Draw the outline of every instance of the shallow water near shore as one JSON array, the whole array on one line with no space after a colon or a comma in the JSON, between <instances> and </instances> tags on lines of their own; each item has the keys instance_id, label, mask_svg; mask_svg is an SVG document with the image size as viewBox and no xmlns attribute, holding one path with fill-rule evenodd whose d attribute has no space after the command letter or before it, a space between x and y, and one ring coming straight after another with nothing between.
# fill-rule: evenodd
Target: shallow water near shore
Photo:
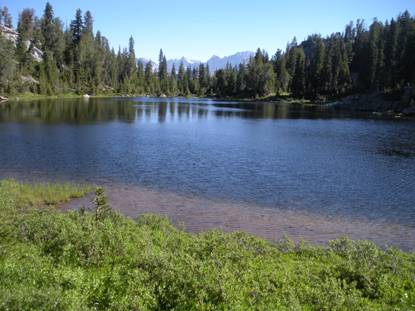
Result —
<instances>
[{"instance_id":1,"label":"shallow water near shore","mask_svg":"<svg viewBox=\"0 0 415 311\"><path fill-rule=\"evenodd\" d=\"M105 185L113 207L131 217L144 212L158 212L168 216L177 224L182 223L191 232L214 228L229 230L245 230L269 239L279 239L285 234L321 244L342 234L347 234L356 239L370 239L381 245L394 245L407 250L415 250L415 121L373 120L370 116L341 114L332 110L306 106L259 103L214 102L209 100L189 99L114 98L110 99L74 99L25 102L8 102L0 106L0 178L13 177L22 180L74 181ZM71 205L88 204L89 197Z\"/></svg>"}]
</instances>

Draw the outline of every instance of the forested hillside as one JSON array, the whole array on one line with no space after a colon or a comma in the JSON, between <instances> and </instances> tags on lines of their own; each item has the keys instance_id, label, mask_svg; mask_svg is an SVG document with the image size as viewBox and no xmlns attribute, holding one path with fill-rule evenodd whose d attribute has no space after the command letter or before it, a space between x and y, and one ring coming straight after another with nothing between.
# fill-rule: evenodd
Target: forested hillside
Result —
<instances>
[{"instance_id":1,"label":"forested hillside","mask_svg":"<svg viewBox=\"0 0 415 311\"><path fill-rule=\"evenodd\" d=\"M287 93L298 98L326 98L359 93L400 91L404 86L415 84L415 19L406 11L390 21L381 22L375 19L368 27L363 20L348 24L342 32L337 32L327 37L315 34L300 43L294 38L284 51L279 50L272 56L259 49L250 61L237 67L228 66L211 73L209 67L202 63L198 68L186 68L183 64L168 71L166 56L160 51L158 71L154 70L152 63L137 62L134 39L130 37L128 47L117 51L112 48L107 38L94 29L91 11L77 10L69 27L65 28L61 20L55 16L51 5L47 3L42 16L37 18L33 9L25 9L20 13L16 28L17 40L13 40L5 33L13 28L13 23L6 7L1 10L0 62L0 94L13 94L30 92L48 95L67 93L109 94L182 95L253 98Z\"/></svg>"}]
</instances>

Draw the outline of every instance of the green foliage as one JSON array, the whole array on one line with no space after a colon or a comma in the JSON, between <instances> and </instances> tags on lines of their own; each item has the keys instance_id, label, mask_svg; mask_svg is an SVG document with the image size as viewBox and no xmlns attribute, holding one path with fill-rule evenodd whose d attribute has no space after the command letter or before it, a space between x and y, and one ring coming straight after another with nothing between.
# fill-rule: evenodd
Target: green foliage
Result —
<instances>
[{"instance_id":1,"label":"green foliage","mask_svg":"<svg viewBox=\"0 0 415 311\"><path fill-rule=\"evenodd\" d=\"M96 221L99 221L107 217L111 214L111 209L109 206L107 197L103 188L99 187L98 186L95 193L96 195L94 199L95 209L95 217Z\"/></svg>"},{"instance_id":2,"label":"green foliage","mask_svg":"<svg viewBox=\"0 0 415 311\"><path fill-rule=\"evenodd\" d=\"M211 74L207 65L202 64L197 68L180 66L168 73L166 55L160 50L157 71L151 63L137 63L133 37L130 37L128 47L117 52L110 48L109 42L98 30L95 34L92 14L89 10L84 14L78 9L68 29L64 30L64 25L54 14L52 6L47 2L41 18L35 17L32 9L24 9L19 16L18 27L19 37L16 47L4 43L4 38L0 38L0 92L9 94L15 91L19 93L30 91L45 95L73 92L80 94L100 94L208 96L242 98L262 98L289 93L294 97L311 99L333 97L363 92L391 92L402 91L405 86L415 84L415 19L406 11L390 21L383 23L375 19L368 28L361 20L347 25L343 33L337 32L323 38L315 33L300 43L294 38L284 51L278 50L271 60L265 51L258 49L255 55L245 64L233 67L229 65ZM0 11L0 23L11 27L11 18L6 7ZM37 64L32 54L39 47L43 52L43 60Z\"/></svg>"},{"instance_id":3,"label":"green foliage","mask_svg":"<svg viewBox=\"0 0 415 311\"><path fill-rule=\"evenodd\" d=\"M24 207L28 206L37 207L45 205L54 205L60 203L69 201L70 199L79 198L92 190L89 186L77 185L69 183L57 184L43 183L31 184L19 183L14 180L0 180L0 195L3 199L8 198L12 199L16 206L20 207Z\"/></svg>"},{"instance_id":4,"label":"green foliage","mask_svg":"<svg viewBox=\"0 0 415 311\"><path fill-rule=\"evenodd\" d=\"M21 185L13 181L1 181L0 186L0 206L2 226L0 233L0 310L27 310L32 309L55 310L219 310L412 310L415 306L415 255L394 249L382 250L370 242L358 242L343 238L331 242L328 248L315 247L302 243L296 244L286 239L275 245L245 233L227 233L212 231L194 235L175 229L166 218L154 215L144 215L135 220L111 212L97 222L95 213L73 211L61 212L53 208L29 208L47 201L54 203L85 192L84 188L53 185ZM97 188L95 201L98 208L108 207L103 189Z\"/></svg>"},{"instance_id":5,"label":"green foliage","mask_svg":"<svg viewBox=\"0 0 415 311\"><path fill-rule=\"evenodd\" d=\"M12 93L13 81L15 77L16 65L14 61L15 53L12 43L6 39L0 34L0 93Z\"/></svg>"},{"instance_id":6,"label":"green foliage","mask_svg":"<svg viewBox=\"0 0 415 311\"><path fill-rule=\"evenodd\" d=\"M304 95L305 91L305 58L304 51L302 48L298 48L296 55L295 64L295 70L293 74L292 85L291 90L292 88L292 92L295 97L301 97Z\"/></svg>"},{"instance_id":7,"label":"green foliage","mask_svg":"<svg viewBox=\"0 0 415 311\"><path fill-rule=\"evenodd\" d=\"M11 28L13 27L12 18L11 14L10 14L8 9L5 5L3 8L0 8L0 24L4 25L9 28Z\"/></svg>"},{"instance_id":8,"label":"green foliage","mask_svg":"<svg viewBox=\"0 0 415 311\"><path fill-rule=\"evenodd\" d=\"M16 54L19 65L20 72L24 74L31 72L33 60L32 59L31 52L32 46L28 45L29 40L33 37L34 25L34 21L33 19L34 15L34 11L31 9L25 9L20 13L18 25L17 27L18 37L16 44Z\"/></svg>"}]
</instances>

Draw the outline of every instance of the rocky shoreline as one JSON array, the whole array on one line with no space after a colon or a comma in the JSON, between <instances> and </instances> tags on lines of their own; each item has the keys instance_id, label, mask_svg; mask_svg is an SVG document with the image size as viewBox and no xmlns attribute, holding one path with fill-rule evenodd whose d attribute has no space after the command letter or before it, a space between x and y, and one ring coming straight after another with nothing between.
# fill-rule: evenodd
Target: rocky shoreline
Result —
<instances>
[{"instance_id":1,"label":"rocky shoreline","mask_svg":"<svg viewBox=\"0 0 415 311\"><path fill-rule=\"evenodd\" d=\"M351 95L335 101L325 103L325 105L329 106L337 110L343 110L361 112L370 112L375 116L400 118L401 117L408 117L412 118L415 117L415 91L413 87L408 87L401 93L395 93L391 94L379 93L363 94Z\"/></svg>"}]
</instances>

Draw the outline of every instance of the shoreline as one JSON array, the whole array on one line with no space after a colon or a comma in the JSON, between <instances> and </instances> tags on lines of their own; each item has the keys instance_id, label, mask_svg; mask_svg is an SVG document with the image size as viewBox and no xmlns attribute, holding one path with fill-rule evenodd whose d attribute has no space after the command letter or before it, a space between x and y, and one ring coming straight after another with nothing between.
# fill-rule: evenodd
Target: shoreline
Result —
<instances>
[{"instance_id":1,"label":"shoreline","mask_svg":"<svg viewBox=\"0 0 415 311\"><path fill-rule=\"evenodd\" d=\"M287 236L295 242L304 241L316 246L326 246L328 242L342 236L346 236L354 240L369 240L381 247L393 246L406 251L415 251L415 231L412 227L396 223L389 223L383 220L366 219L361 217L321 214L316 212L283 208L273 208L249 203L210 198L206 198L127 184L111 184L103 184L108 197L109 203L112 208L123 215L134 219L146 213L152 213L166 217L176 226L182 228L187 232L195 234L213 230L220 230L228 233L241 231L267 240L271 242L276 242ZM63 210L76 210L82 206L89 210L93 209L93 195L89 194L81 198L69 202L63 206Z\"/></svg>"},{"instance_id":2,"label":"shoreline","mask_svg":"<svg viewBox=\"0 0 415 311\"><path fill-rule=\"evenodd\" d=\"M58 186L66 184L81 185L88 190L81 196L59 203L56 207L58 211L64 212L83 210L93 212L95 208L93 189L102 185L108 199L108 203L112 210L129 219L136 219L147 214L151 214L166 218L173 225L177 228L192 235L206 234L207 232L218 231L228 235L240 232L263 239L272 244L288 239L296 243L305 243L315 247L327 247L330 241L345 237L355 241L369 241L383 249L393 247L405 252L415 252L415 228L411 226L387 221L380 219L375 220L363 217L340 215L321 214L317 212L284 208L274 208L243 202L201 197L128 184L99 183L99 184L65 180L55 181L37 179L33 180L7 179L1 178L0 181L16 181L22 185L47 185Z\"/></svg>"},{"instance_id":3,"label":"shoreline","mask_svg":"<svg viewBox=\"0 0 415 311\"><path fill-rule=\"evenodd\" d=\"M376 310L380 308L409 310L414 305L415 271L413 265L415 253L402 251L394 247L381 248L369 241L351 239L345 236L330 241L326 248L301 241L297 243L286 237L274 243L242 231L227 233L216 229L191 235L165 217L154 214L145 214L133 219L113 211L102 188L95 188L94 210L61 212L59 204L87 193L90 189L74 184L20 184L12 180L1 180L0 185L0 216L3 221L0 263L0 294L5 309L30 309L34 305L47 310L52 304L59 309L82 309L86 307L106 309L225 309L237 305L241 310L260 309L291 308L313 310L361 309Z\"/></svg>"},{"instance_id":4,"label":"shoreline","mask_svg":"<svg viewBox=\"0 0 415 311\"><path fill-rule=\"evenodd\" d=\"M316 211L311 210L269 206L240 201L217 198L210 198L126 183L115 183L109 180L53 179L37 177L29 178L19 175L8 174L3 176L0 180L15 180L19 183L26 184L48 184L57 185L69 183L84 185L94 188L98 186L103 188L106 192L109 204L113 210L129 218L135 219L141 215L149 213L167 217L172 224L191 234L197 234L213 230L219 230L227 233L238 232L245 232L274 243L286 237L296 242L304 241L315 246L327 246L328 242L342 236L346 236L354 240L368 240L383 248L393 246L405 251L415 252L415 227L409 224L405 224L383 218L372 219L362 215L333 214ZM95 194L89 192L83 196L75 199L58 206L63 211L78 210L82 207L90 211L94 209L93 199Z\"/></svg>"},{"instance_id":5,"label":"shoreline","mask_svg":"<svg viewBox=\"0 0 415 311\"><path fill-rule=\"evenodd\" d=\"M43 100L64 99L79 99L86 98L84 99L93 98L107 98L118 97L118 95L89 95L86 97L87 94L83 95L73 94L72 93L68 94L48 95L41 95L29 93L25 93L23 94L10 96L8 99L9 102L22 102L34 100Z\"/></svg>"},{"instance_id":6,"label":"shoreline","mask_svg":"<svg viewBox=\"0 0 415 311\"><path fill-rule=\"evenodd\" d=\"M389 95L385 94L356 94L342 97L335 99L327 99L323 101L315 101L307 99L298 99L287 96L289 95L274 96L270 96L262 98L231 98L227 97L223 98L211 97L185 96L156 96L133 94L109 94L87 95L89 94L80 95L72 93L53 95L40 95L28 93L18 95L14 95L2 101L0 99L0 104L11 102L24 102L36 100L71 99L82 99L86 100L104 98L139 98L137 97L163 99L176 98L204 100L203 99L214 101L212 102L255 104L271 104L298 105L308 107L320 107L324 109L330 109L341 112L349 112L371 114L372 117L377 118L411 120L415 120L415 100L411 97L405 100L406 104L403 100L398 100L384 99Z\"/></svg>"}]
</instances>

